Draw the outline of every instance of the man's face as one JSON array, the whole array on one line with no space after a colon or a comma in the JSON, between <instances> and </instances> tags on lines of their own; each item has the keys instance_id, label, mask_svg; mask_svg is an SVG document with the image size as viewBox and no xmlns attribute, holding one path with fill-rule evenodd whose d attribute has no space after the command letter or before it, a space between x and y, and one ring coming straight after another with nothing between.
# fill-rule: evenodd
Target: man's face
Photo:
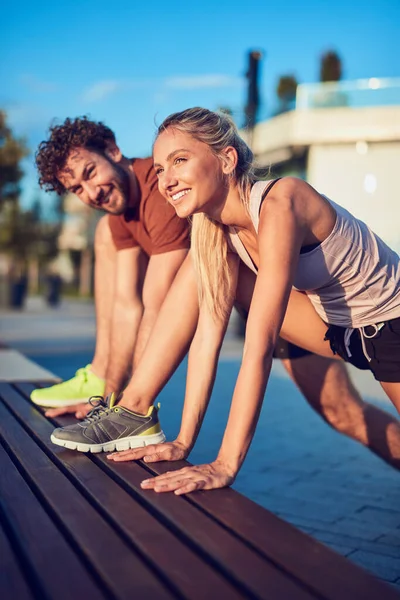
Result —
<instances>
[{"instance_id":1,"label":"man's face","mask_svg":"<svg viewBox=\"0 0 400 600\"><path fill-rule=\"evenodd\" d=\"M103 154L84 148L75 148L70 154L63 169L57 177L66 190L77 195L82 202L91 207L116 215L123 214L128 204L130 193L130 183L129 174L121 165L116 162L107 154Z\"/></svg>"}]
</instances>

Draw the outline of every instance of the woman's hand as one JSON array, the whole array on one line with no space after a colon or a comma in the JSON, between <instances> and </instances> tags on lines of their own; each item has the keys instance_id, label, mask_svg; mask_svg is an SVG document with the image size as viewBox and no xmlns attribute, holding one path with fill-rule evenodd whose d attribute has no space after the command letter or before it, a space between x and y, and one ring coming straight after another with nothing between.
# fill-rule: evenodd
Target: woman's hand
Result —
<instances>
[{"instance_id":1,"label":"woman's hand","mask_svg":"<svg viewBox=\"0 0 400 600\"><path fill-rule=\"evenodd\" d=\"M176 495L180 495L198 490L207 490L225 487L233 483L235 475L225 464L217 460L212 463L187 467L171 472L166 473L153 478L142 481L141 487L145 489L152 489L156 492L169 492L173 491Z\"/></svg>"},{"instance_id":2,"label":"woman's hand","mask_svg":"<svg viewBox=\"0 0 400 600\"><path fill-rule=\"evenodd\" d=\"M138 460L142 459L146 462L173 461L186 459L189 453L189 449L179 441L176 440L172 442L167 442L159 444L155 444L133 449L117 452L107 455L107 458L116 462L120 462L134 460Z\"/></svg>"}]
</instances>

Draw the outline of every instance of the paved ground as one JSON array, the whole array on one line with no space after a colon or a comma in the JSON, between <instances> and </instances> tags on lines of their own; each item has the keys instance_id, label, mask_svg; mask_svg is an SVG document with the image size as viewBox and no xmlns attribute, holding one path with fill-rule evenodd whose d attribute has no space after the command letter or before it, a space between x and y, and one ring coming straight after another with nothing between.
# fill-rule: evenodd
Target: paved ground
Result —
<instances>
[{"instance_id":1,"label":"paved ground","mask_svg":"<svg viewBox=\"0 0 400 600\"><path fill-rule=\"evenodd\" d=\"M282 517L394 585L400 589L400 477L398 472L385 464L363 447L333 431L313 413L277 362L274 367L256 435L246 462L235 484L236 488ZM0 311L0 340L25 353L48 368L53 360L61 377L68 377L93 350L95 327L91 303L66 302L58 309L47 309L39 299L31 299L23 312ZM197 444L190 458L194 462L211 460L218 448L229 408L229 401L239 366L242 343L230 331L223 352L210 408ZM161 394L163 427L171 439L177 432L184 388L185 369L182 365ZM354 380L365 398L395 415L395 410L385 398L378 385L369 375L353 370Z\"/></svg>"}]
</instances>

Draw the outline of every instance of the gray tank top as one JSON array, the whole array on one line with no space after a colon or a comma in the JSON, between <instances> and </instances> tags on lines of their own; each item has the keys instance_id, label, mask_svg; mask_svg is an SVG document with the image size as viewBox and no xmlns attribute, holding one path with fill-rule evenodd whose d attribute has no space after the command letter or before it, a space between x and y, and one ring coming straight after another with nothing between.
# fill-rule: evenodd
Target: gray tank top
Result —
<instances>
[{"instance_id":1,"label":"gray tank top","mask_svg":"<svg viewBox=\"0 0 400 600\"><path fill-rule=\"evenodd\" d=\"M356 328L400 317L400 261L398 255L393 251L364 223L356 218L343 208L324 196L336 212L336 220L333 230L325 240L312 250L300 254L293 284L295 289L306 292L316 311L325 322L339 326ZM251 191L249 208L252 221L258 234L259 215L263 194L273 180L256 182ZM253 272L257 273L257 269L241 241L235 228L229 227L229 243L244 262Z\"/></svg>"}]
</instances>

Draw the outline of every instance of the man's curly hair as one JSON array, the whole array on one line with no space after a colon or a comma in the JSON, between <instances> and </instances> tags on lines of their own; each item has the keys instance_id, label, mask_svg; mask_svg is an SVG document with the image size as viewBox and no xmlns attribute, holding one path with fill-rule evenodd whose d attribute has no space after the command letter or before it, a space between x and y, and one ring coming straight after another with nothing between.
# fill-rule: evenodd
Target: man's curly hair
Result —
<instances>
[{"instance_id":1,"label":"man's curly hair","mask_svg":"<svg viewBox=\"0 0 400 600\"><path fill-rule=\"evenodd\" d=\"M54 191L62 195L65 191L64 186L58 181L58 175L64 168L71 150L81 147L99 152L103 154L109 142L115 142L115 134L106 126L100 122L94 122L84 116L73 119L67 118L62 125L54 126L50 128L50 136L48 140L41 142L35 155L36 165L39 172L39 185L47 191Z\"/></svg>"}]
</instances>

